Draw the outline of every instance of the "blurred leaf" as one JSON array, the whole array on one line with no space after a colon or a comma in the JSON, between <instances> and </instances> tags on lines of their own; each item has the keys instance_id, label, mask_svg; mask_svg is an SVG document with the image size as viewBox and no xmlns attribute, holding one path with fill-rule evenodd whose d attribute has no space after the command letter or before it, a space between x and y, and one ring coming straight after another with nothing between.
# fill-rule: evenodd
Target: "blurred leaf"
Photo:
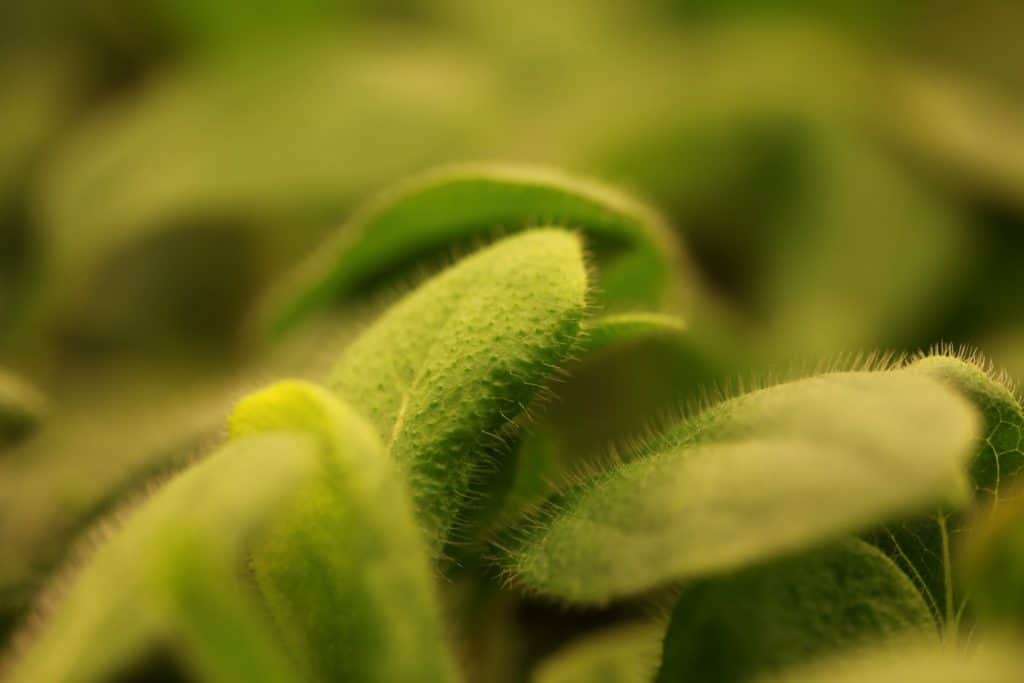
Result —
<instances>
[{"instance_id":1,"label":"blurred leaf","mask_svg":"<svg viewBox=\"0 0 1024 683\"><path fill-rule=\"evenodd\" d=\"M850 539L828 547L726 575L702 580L685 588L674 609L664 642L662 663L657 680L661 682L692 680L709 683L749 681L765 673L777 672L821 656L913 633L937 635L929 609L909 579L883 554L863 542Z\"/></svg>"},{"instance_id":2,"label":"blurred leaf","mask_svg":"<svg viewBox=\"0 0 1024 683\"><path fill-rule=\"evenodd\" d=\"M506 165L463 165L438 169L400 185L365 208L324 245L271 297L265 308L261 325L272 333L289 329L313 312L350 297L370 283L388 277L430 257L490 235L549 224L582 230L599 264L599 301L612 306L630 304L653 306L664 305L676 296L681 280L678 248L660 218L646 207L612 189L548 169Z\"/></svg>"},{"instance_id":3,"label":"blurred leaf","mask_svg":"<svg viewBox=\"0 0 1024 683\"><path fill-rule=\"evenodd\" d=\"M933 683L1011 683L1019 681L1022 662L1018 648L1011 640L999 640L989 643L985 642L966 651L946 645L941 647L929 639L923 642L899 640L855 653L803 664L779 675L770 675L757 679L758 683L907 683L911 681L927 681Z\"/></svg>"},{"instance_id":4,"label":"blurred leaf","mask_svg":"<svg viewBox=\"0 0 1024 683\"><path fill-rule=\"evenodd\" d=\"M583 636L544 660L539 666L532 680L536 683L647 683L657 667L660 646L664 628L662 624L630 623Z\"/></svg>"},{"instance_id":5,"label":"blurred leaf","mask_svg":"<svg viewBox=\"0 0 1024 683\"><path fill-rule=\"evenodd\" d=\"M188 258L206 258L204 292L215 292L225 284L225 274L256 272L256 279L308 247L318 225L331 221L371 187L449 155L470 137L472 116L486 94L487 76L481 69L465 64L451 48L423 41L382 49L312 40L308 45L178 68L153 79L145 88L91 116L48 167L38 204L48 248L45 277L35 298L33 325L38 326L76 311L87 321L96 279L162 233L176 234L163 242L179 248L152 250L153 263L103 291L117 298L143 285L149 272L155 292L148 302L159 304L169 291L189 286ZM226 233L227 246L212 250L198 235ZM238 314L230 307L219 312L222 318Z\"/></svg>"},{"instance_id":6,"label":"blurred leaf","mask_svg":"<svg viewBox=\"0 0 1024 683\"><path fill-rule=\"evenodd\" d=\"M838 114L813 108L795 100L789 103L738 94L646 127L601 163L609 175L652 196L680 229L715 299L705 300L687 317L693 328L722 327L715 344L724 339L754 366L760 357L773 363L779 359L798 359L893 343L919 345L933 340L920 337L922 328L936 322L975 256L974 245L954 207L882 153L877 144ZM694 94L699 103L716 100L708 84Z\"/></svg>"},{"instance_id":7,"label":"blurred leaf","mask_svg":"<svg viewBox=\"0 0 1024 683\"><path fill-rule=\"evenodd\" d=\"M300 680L274 642L271 629L255 603L255 595L238 582L245 565L244 549L253 534L266 523L275 509L313 473L317 444L303 436L279 434L240 440L182 474L147 501L70 581L57 606L11 670L11 681L107 681L125 677L173 673L186 678L215 681L285 681Z\"/></svg>"},{"instance_id":8,"label":"blurred leaf","mask_svg":"<svg viewBox=\"0 0 1024 683\"><path fill-rule=\"evenodd\" d=\"M1019 482L1011 494L1004 497L1002 504L990 510L984 510L975 515L974 524L962 549L959 575L963 577L973 610L985 619L986 623L1003 622L1024 628L1024 494L1024 489Z\"/></svg>"},{"instance_id":9,"label":"blurred leaf","mask_svg":"<svg viewBox=\"0 0 1024 683\"><path fill-rule=\"evenodd\" d=\"M481 469L485 445L500 442L502 430L521 412L548 375L559 368L573 346L583 314L587 283L580 242L574 235L558 229L539 229L510 237L459 262L401 300L344 351L328 382L338 395L360 406L386 442L390 453L407 471L416 505L433 544L443 542L457 514L469 495L473 474Z\"/></svg>"},{"instance_id":10,"label":"blurred leaf","mask_svg":"<svg viewBox=\"0 0 1024 683\"><path fill-rule=\"evenodd\" d=\"M1000 197L1019 210L1024 210L1024 108L1014 106L1014 100L1000 95L981 83L956 77L947 70L905 67L890 74L889 103L892 116L884 121L897 144L925 163L930 171L952 182L962 190Z\"/></svg>"},{"instance_id":11,"label":"blurred leaf","mask_svg":"<svg viewBox=\"0 0 1024 683\"><path fill-rule=\"evenodd\" d=\"M76 397L62 396L37 434L5 452L0 464L0 544L4 549L4 560L0 565L0 624L22 612L49 572L65 558L70 544L103 515L154 481L182 468L196 457L200 445L213 441L220 429L223 416L240 389L238 382L204 381L146 377L141 373L102 373L102 379L110 382L108 389L102 390L94 383Z\"/></svg>"},{"instance_id":12,"label":"blurred leaf","mask_svg":"<svg viewBox=\"0 0 1024 683\"><path fill-rule=\"evenodd\" d=\"M13 445L27 436L37 428L48 409L46 400L37 390L9 372L0 367L0 450Z\"/></svg>"},{"instance_id":13,"label":"blurred leaf","mask_svg":"<svg viewBox=\"0 0 1024 683\"><path fill-rule=\"evenodd\" d=\"M306 430L323 442L320 469L316 478L299 492L291 509L272 524L265 540L254 552L253 571L278 625L293 645L293 650L318 680L399 681L455 681L454 664L449 660L428 557L405 487L372 427L351 409L324 389L303 382L284 381L242 399L229 420L232 439L244 438L249 434L282 430Z\"/></svg>"},{"instance_id":14,"label":"blurred leaf","mask_svg":"<svg viewBox=\"0 0 1024 683\"><path fill-rule=\"evenodd\" d=\"M606 315L592 319L584 327L584 333L578 353L593 353L615 345L619 345L650 337L669 337L681 334L686 331L686 325L682 320L673 316L656 313L637 312Z\"/></svg>"},{"instance_id":15,"label":"blurred leaf","mask_svg":"<svg viewBox=\"0 0 1024 683\"><path fill-rule=\"evenodd\" d=\"M905 373L865 372L826 374L745 394L700 413L640 449L631 461L567 490L537 521L507 559L512 580L529 590L574 602L599 603L675 581L723 571L806 547L887 519L897 518L949 497L963 484L957 470L965 463L977 434L974 410L950 390L930 379Z\"/></svg>"}]
</instances>

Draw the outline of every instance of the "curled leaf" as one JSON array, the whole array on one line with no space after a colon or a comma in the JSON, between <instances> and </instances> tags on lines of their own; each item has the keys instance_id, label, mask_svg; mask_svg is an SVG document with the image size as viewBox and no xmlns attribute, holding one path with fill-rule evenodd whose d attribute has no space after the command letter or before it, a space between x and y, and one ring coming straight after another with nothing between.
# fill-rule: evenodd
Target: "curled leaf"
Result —
<instances>
[{"instance_id":1,"label":"curled leaf","mask_svg":"<svg viewBox=\"0 0 1024 683\"><path fill-rule=\"evenodd\" d=\"M501 433L524 409L545 380L560 367L574 344L584 310L587 283L579 238L561 229L539 229L510 237L462 261L423 285L388 311L345 350L331 374L328 385L338 395L360 406L383 438L391 454L407 472L417 507L432 540L442 542L469 495L474 474L484 463L484 448L501 440Z\"/></svg>"}]
</instances>

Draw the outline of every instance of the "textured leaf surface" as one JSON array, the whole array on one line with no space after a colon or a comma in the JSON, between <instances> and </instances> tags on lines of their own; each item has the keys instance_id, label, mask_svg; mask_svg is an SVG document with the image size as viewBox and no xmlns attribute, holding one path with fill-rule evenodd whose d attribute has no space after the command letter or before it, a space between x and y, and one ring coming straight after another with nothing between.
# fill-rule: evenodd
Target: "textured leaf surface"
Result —
<instances>
[{"instance_id":1,"label":"textured leaf surface","mask_svg":"<svg viewBox=\"0 0 1024 683\"><path fill-rule=\"evenodd\" d=\"M146 662L162 658L185 676L214 681L251 680L282 681L299 680L271 636L270 626L255 602L255 594L239 582L247 542L315 471L317 442L305 436L280 434L254 437L230 445L184 473L148 500L72 579L56 609L11 671L12 681L109 681L140 667L144 678Z\"/></svg>"},{"instance_id":2,"label":"textured leaf surface","mask_svg":"<svg viewBox=\"0 0 1024 683\"><path fill-rule=\"evenodd\" d=\"M929 608L908 578L881 552L857 539L727 575L706 579L686 587L675 607L664 642L662 662L657 680L661 683L676 681L731 682L748 681L761 674L782 671L811 659L913 633L937 635Z\"/></svg>"},{"instance_id":3,"label":"textured leaf surface","mask_svg":"<svg viewBox=\"0 0 1024 683\"><path fill-rule=\"evenodd\" d=\"M503 463L501 499L495 502L504 523L540 501L577 472L603 466L617 454L629 452L618 447L649 433L658 416L676 411L678 405L696 401L703 388L724 374L718 362L690 337L682 320L673 316L654 313L627 313L601 316L585 321L573 362L567 365L565 379L550 386L556 398L529 409L533 416L516 448L515 457Z\"/></svg>"},{"instance_id":4,"label":"textured leaf surface","mask_svg":"<svg viewBox=\"0 0 1024 683\"><path fill-rule=\"evenodd\" d=\"M533 677L534 683L647 683L656 669L664 627L659 624L635 623L611 628L581 637L541 663Z\"/></svg>"},{"instance_id":5,"label":"textured leaf surface","mask_svg":"<svg viewBox=\"0 0 1024 683\"><path fill-rule=\"evenodd\" d=\"M428 255L501 231L517 231L541 225L556 225L582 230L602 267L600 295L605 301L624 300L629 303L653 306L667 302L678 283L678 249L659 216L636 201L609 188L550 170L498 165L469 165L443 168L407 182L364 209L329 242L319 249L271 299L264 314L272 332L288 328L310 313L349 296L362 285L409 266Z\"/></svg>"},{"instance_id":6,"label":"textured leaf surface","mask_svg":"<svg viewBox=\"0 0 1024 683\"><path fill-rule=\"evenodd\" d=\"M523 410L547 376L562 364L576 339L583 311L587 284L579 238L563 230L541 229L510 237L468 258L434 278L394 306L345 350L328 383L337 394L362 408L385 441L392 455L406 469L417 505L432 540L442 541L470 491L472 477L482 464L484 447L496 443L500 432Z\"/></svg>"},{"instance_id":7,"label":"textured leaf surface","mask_svg":"<svg viewBox=\"0 0 1024 683\"><path fill-rule=\"evenodd\" d=\"M510 555L509 568L514 580L535 591L573 601L596 602L643 591L663 583L722 571L791 551L918 510L963 489L961 473L977 433L977 417L967 402L934 380L906 373L865 372L827 374L742 395L686 420L645 447L636 459L568 490Z\"/></svg>"},{"instance_id":8,"label":"textured leaf surface","mask_svg":"<svg viewBox=\"0 0 1024 683\"><path fill-rule=\"evenodd\" d=\"M282 430L308 431L324 443L318 477L298 493L290 509L273 522L263 543L254 550L253 566L256 579L276 620L300 659L311 669L315 680L392 681L421 681L425 683L455 680L453 663L449 660L427 552L403 480L370 425L326 390L303 382L284 381L243 399L229 419L232 438L260 432Z\"/></svg>"}]
</instances>

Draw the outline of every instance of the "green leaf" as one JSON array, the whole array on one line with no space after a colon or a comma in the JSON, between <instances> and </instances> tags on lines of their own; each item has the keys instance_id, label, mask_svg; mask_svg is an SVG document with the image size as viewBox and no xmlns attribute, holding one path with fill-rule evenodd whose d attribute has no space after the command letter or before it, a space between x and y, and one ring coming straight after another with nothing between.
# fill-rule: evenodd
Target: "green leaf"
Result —
<instances>
[{"instance_id":1,"label":"green leaf","mask_svg":"<svg viewBox=\"0 0 1024 683\"><path fill-rule=\"evenodd\" d=\"M970 404L936 381L915 374L892 372L847 372L822 375L745 394L695 415L641 448L631 461L567 490L511 552L507 566L513 580L527 589L573 602L599 603L668 583L741 567L915 512L963 489L961 472L977 433L977 419Z\"/></svg>"},{"instance_id":2,"label":"green leaf","mask_svg":"<svg viewBox=\"0 0 1024 683\"><path fill-rule=\"evenodd\" d=\"M686 323L674 316L664 314L643 312L626 313L606 315L588 321L584 328L581 343L581 348L577 351L578 355L596 352L612 346L616 346L651 337L662 337L679 335L686 331Z\"/></svg>"},{"instance_id":3,"label":"green leaf","mask_svg":"<svg viewBox=\"0 0 1024 683\"><path fill-rule=\"evenodd\" d=\"M272 637L271 629L256 602L255 592L238 579L245 566L245 548L278 508L313 475L316 463L317 442L303 435L279 434L248 438L228 446L173 480L138 509L69 583L57 606L10 672L12 681L109 681L131 673L145 677L148 664L171 668L186 678L216 681L287 681L300 680Z\"/></svg>"},{"instance_id":4,"label":"green leaf","mask_svg":"<svg viewBox=\"0 0 1024 683\"><path fill-rule=\"evenodd\" d=\"M997 508L982 512L976 516L974 528L969 529L967 540L962 548L959 574L963 577L966 593L970 595L972 610L988 623L1003 622L1024 628L1024 486L1018 485L1013 495L1006 498Z\"/></svg>"},{"instance_id":5,"label":"green leaf","mask_svg":"<svg viewBox=\"0 0 1024 683\"><path fill-rule=\"evenodd\" d=\"M617 447L649 434L658 416L676 411L678 405L697 401L701 390L726 374L718 361L692 339L682 319L655 313L627 313L601 316L584 322L574 362L565 366L565 378L550 387L556 399L540 401L529 409L532 417L516 449L515 457L505 461L499 479L506 489L495 494L493 509L484 511L485 516L498 515L489 521L505 524L540 501L576 472L592 471L629 450Z\"/></svg>"},{"instance_id":6,"label":"green leaf","mask_svg":"<svg viewBox=\"0 0 1024 683\"><path fill-rule=\"evenodd\" d=\"M733 573L701 580L685 588L674 609L664 642L662 662L657 681L667 683L671 681L733 682L748 681L762 674L781 671L820 656L913 633L937 635L930 610L908 578L884 554L862 541L851 540Z\"/></svg>"},{"instance_id":7,"label":"green leaf","mask_svg":"<svg viewBox=\"0 0 1024 683\"><path fill-rule=\"evenodd\" d=\"M973 447L969 468L971 484L971 506L982 508L997 507L1004 496L1003 489L1019 478L1024 469L1024 413L1019 402L1003 380L989 374L980 359L956 356L949 351L927 356L907 366L906 372L918 373L934 378L957 390L977 408L983 419L981 432ZM964 592L956 584L951 559L956 539L960 536L964 521L962 515L939 509L933 513L888 526L871 536L871 540L888 553L916 582L929 601L937 619L954 630L966 605Z\"/></svg>"},{"instance_id":8,"label":"green leaf","mask_svg":"<svg viewBox=\"0 0 1024 683\"><path fill-rule=\"evenodd\" d=\"M284 381L242 399L230 419L230 434L235 439L254 433L282 430L308 431L323 442L320 467L317 477L300 491L290 509L272 523L263 542L254 551L252 571L281 630L315 680L392 681L417 680L425 683L455 680L454 667L448 655L427 552L403 481L371 426L326 390L304 382Z\"/></svg>"},{"instance_id":9,"label":"green leaf","mask_svg":"<svg viewBox=\"0 0 1024 683\"><path fill-rule=\"evenodd\" d=\"M21 440L30 434L36 429L48 410L46 401L36 389L0 367L0 450Z\"/></svg>"},{"instance_id":10,"label":"green leaf","mask_svg":"<svg viewBox=\"0 0 1024 683\"><path fill-rule=\"evenodd\" d=\"M316 236L370 189L442 159L465 146L487 91L488 74L466 63L451 45L419 41L414 45L389 44L386 48L344 44L323 36L280 50L252 51L241 58L197 61L161 71L83 122L44 168L37 207L46 248L42 285L31 300L31 330L73 320L76 330L110 334L101 324L124 325L118 332L145 333L156 319L179 334L185 326L190 342L224 320L236 321L256 283L310 248ZM143 267L137 263L144 253L151 260ZM207 315L195 325L197 309Z\"/></svg>"},{"instance_id":11,"label":"green leaf","mask_svg":"<svg viewBox=\"0 0 1024 683\"><path fill-rule=\"evenodd\" d=\"M363 286L456 245L500 231L517 231L545 224L581 229L600 264L601 302L657 307L666 304L680 284L678 248L660 217L631 198L601 185L548 169L503 165L463 165L445 167L407 181L367 206L324 245L268 300L261 325L273 334L288 329L312 313L353 295Z\"/></svg>"},{"instance_id":12,"label":"green leaf","mask_svg":"<svg viewBox=\"0 0 1024 683\"><path fill-rule=\"evenodd\" d=\"M772 675L757 679L759 683L907 683L911 681L926 681L930 683L1014 683L1020 680L1020 674L1024 661L1015 642L1004 637L990 642L983 642L967 651L947 646L940 646L931 641L899 640L852 654L841 655L800 666L779 675Z\"/></svg>"},{"instance_id":13,"label":"green leaf","mask_svg":"<svg viewBox=\"0 0 1024 683\"><path fill-rule=\"evenodd\" d=\"M497 443L549 375L560 367L575 341L584 311L587 282L579 239L571 233L554 229L541 229L510 237L464 260L423 285L388 311L344 351L328 382L338 395L361 407L382 436L393 456L407 472L417 507L433 543L445 539L460 508L471 494L472 478L484 463L484 448Z\"/></svg>"},{"instance_id":14,"label":"green leaf","mask_svg":"<svg viewBox=\"0 0 1024 683\"><path fill-rule=\"evenodd\" d=\"M580 637L540 663L532 679L536 683L648 683L657 666L661 641L664 631L664 625L638 622L617 626Z\"/></svg>"},{"instance_id":15,"label":"green leaf","mask_svg":"<svg viewBox=\"0 0 1024 683\"><path fill-rule=\"evenodd\" d=\"M67 558L69 548L95 523L128 498L193 461L208 446L216 443L224 415L241 391L239 381L183 379L184 371L177 367L173 373L106 372L102 375L103 390L96 381L64 394L36 435L12 447L0 460L0 547L4 548L4 560L0 564L0 623L22 614L44 578Z\"/></svg>"},{"instance_id":16,"label":"green leaf","mask_svg":"<svg viewBox=\"0 0 1024 683\"><path fill-rule=\"evenodd\" d=\"M695 81L694 99L707 105L682 108L658 127L644 129L603 168L649 194L680 229L717 297L699 299L687 319L696 330L713 326L750 366L834 354L852 348L869 348L919 337L921 328L935 322L935 313L950 304L949 288L975 259L969 232L954 208L856 132L808 104L797 86L774 86L779 75L761 77L761 62L771 58L751 53L753 43L741 46L722 44L723 54L747 53L743 81L724 85L727 78ZM779 34L771 47L793 60L792 43ZM788 92L791 98L781 102L764 95ZM852 84L839 79L856 93L857 78ZM792 78L793 63L782 79Z\"/></svg>"}]
</instances>

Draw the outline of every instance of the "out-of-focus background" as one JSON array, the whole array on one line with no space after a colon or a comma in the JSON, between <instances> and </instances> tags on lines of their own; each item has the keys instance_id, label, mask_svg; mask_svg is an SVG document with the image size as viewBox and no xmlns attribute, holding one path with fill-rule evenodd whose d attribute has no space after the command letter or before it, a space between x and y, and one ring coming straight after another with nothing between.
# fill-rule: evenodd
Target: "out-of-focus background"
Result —
<instances>
[{"instance_id":1,"label":"out-of-focus background","mask_svg":"<svg viewBox=\"0 0 1024 683\"><path fill-rule=\"evenodd\" d=\"M754 372L878 349L915 350L941 341L974 344L1018 379L1024 370L1024 2L986 0L717 0L586 1L478 0L35 0L2 0L0 21L0 365L38 387L50 416L36 436L0 458L0 614L15 625L41 572L66 557L66 544L132 483L179 461L156 456L217 429L225 404L261 377L301 371L340 343L321 331L268 351L252 343L247 322L267 287L340 225L360 203L409 175L445 162L484 160L552 165L622 186L664 212L688 251L723 372Z\"/></svg>"}]
</instances>

